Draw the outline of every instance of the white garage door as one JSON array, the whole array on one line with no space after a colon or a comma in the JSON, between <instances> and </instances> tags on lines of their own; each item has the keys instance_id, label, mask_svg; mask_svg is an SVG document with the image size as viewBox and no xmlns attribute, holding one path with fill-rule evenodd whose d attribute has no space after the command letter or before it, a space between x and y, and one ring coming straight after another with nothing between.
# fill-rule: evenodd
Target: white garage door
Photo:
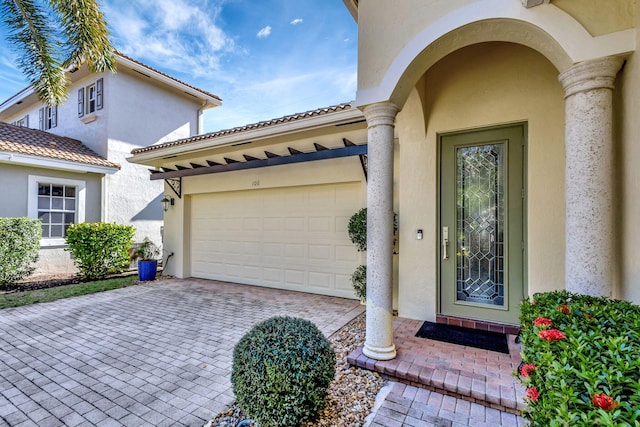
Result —
<instances>
[{"instance_id":1,"label":"white garage door","mask_svg":"<svg viewBox=\"0 0 640 427\"><path fill-rule=\"evenodd\" d=\"M360 256L348 238L347 227L349 217L362 206L361 183L340 184L296 187L205 194L192 196L191 239L191 273L193 277L212 279L354 298L350 276L359 263Z\"/></svg>"}]
</instances>

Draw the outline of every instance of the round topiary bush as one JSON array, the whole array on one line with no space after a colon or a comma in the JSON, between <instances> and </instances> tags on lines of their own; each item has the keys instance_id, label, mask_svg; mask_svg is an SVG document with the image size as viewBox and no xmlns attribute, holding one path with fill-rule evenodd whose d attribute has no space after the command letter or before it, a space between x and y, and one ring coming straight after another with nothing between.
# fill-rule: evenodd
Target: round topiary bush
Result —
<instances>
[{"instance_id":1,"label":"round topiary bush","mask_svg":"<svg viewBox=\"0 0 640 427\"><path fill-rule=\"evenodd\" d=\"M366 301L366 277L367 265L360 265L354 272L351 277L351 280L356 294L361 301L364 302Z\"/></svg>"},{"instance_id":2,"label":"round topiary bush","mask_svg":"<svg viewBox=\"0 0 640 427\"><path fill-rule=\"evenodd\" d=\"M261 427L279 426L277 427L296 426L306 420L314 419L325 405L328 386L335 376L336 362L335 353L329 342L313 323L305 319L288 317L273 317L256 325L239 340L234 349L231 380L238 403L245 414L257 421Z\"/></svg>"}]
</instances>

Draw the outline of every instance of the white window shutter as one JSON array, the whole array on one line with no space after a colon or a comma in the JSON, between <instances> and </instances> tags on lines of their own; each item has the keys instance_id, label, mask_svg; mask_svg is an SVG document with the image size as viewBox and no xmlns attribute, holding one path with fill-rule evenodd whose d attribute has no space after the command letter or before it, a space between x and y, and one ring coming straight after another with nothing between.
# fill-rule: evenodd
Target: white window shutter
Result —
<instances>
[{"instance_id":1,"label":"white window shutter","mask_svg":"<svg viewBox=\"0 0 640 427\"><path fill-rule=\"evenodd\" d=\"M99 110L103 108L103 78L101 78L97 80L96 85L96 109Z\"/></svg>"},{"instance_id":2,"label":"white window shutter","mask_svg":"<svg viewBox=\"0 0 640 427\"><path fill-rule=\"evenodd\" d=\"M27 115L29 114L25 115L24 120L24 126L28 128L29 126L29 115Z\"/></svg>"},{"instance_id":3,"label":"white window shutter","mask_svg":"<svg viewBox=\"0 0 640 427\"><path fill-rule=\"evenodd\" d=\"M78 117L83 117L85 108L84 105L84 88L80 88L78 91Z\"/></svg>"},{"instance_id":4,"label":"white window shutter","mask_svg":"<svg viewBox=\"0 0 640 427\"><path fill-rule=\"evenodd\" d=\"M45 110L44 108L40 108L39 111L39 129L41 130L45 130L44 127L44 116Z\"/></svg>"},{"instance_id":5,"label":"white window shutter","mask_svg":"<svg viewBox=\"0 0 640 427\"><path fill-rule=\"evenodd\" d=\"M50 107L51 109L51 126L52 128L57 126L57 105L54 105Z\"/></svg>"}]
</instances>

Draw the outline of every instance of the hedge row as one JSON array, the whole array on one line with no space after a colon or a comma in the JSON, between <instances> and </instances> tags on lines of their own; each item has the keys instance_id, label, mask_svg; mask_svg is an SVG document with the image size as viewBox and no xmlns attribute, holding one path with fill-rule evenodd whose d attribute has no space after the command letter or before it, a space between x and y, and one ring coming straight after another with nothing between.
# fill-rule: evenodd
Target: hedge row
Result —
<instances>
[{"instance_id":1,"label":"hedge row","mask_svg":"<svg viewBox=\"0 0 640 427\"><path fill-rule=\"evenodd\" d=\"M35 264L37 260L42 232L41 224L40 220L24 218L0 218L0 288L3 288L10 284L28 277L35 269Z\"/></svg>"}]
</instances>

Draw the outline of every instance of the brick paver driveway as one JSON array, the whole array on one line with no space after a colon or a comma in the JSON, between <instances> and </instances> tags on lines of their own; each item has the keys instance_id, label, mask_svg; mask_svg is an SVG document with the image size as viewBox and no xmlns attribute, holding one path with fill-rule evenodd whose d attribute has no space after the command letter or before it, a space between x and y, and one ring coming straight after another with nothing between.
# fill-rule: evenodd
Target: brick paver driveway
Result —
<instances>
[{"instance_id":1,"label":"brick paver driveway","mask_svg":"<svg viewBox=\"0 0 640 427\"><path fill-rule=\"evenodd\" d=\"M141 425L158 426L176 425L200 426L233 401L230 380L233 345L256 322L275 315L301 316L315 322L327 336L364 310L357 301L195 279L183 280L172 279L97 294L12 309L0 310L0 426L137 426Z\"/></svg>"}]
</instances>

